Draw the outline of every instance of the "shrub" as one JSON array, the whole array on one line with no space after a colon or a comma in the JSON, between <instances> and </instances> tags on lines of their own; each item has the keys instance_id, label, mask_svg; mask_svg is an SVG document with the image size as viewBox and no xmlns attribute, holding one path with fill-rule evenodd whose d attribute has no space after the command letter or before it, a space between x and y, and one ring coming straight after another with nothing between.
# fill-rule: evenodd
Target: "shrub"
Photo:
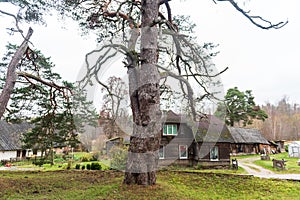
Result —
<instances>
[{"instance_id":1,"label":"shrub","mask_svg":"<svg viewBox=\"0 0 300 200\"><path fill-rule=\"evenodd\" d=\"M38 158L40 159L36 159L31 163L33 164L41 167L42 165L47 164L51 164L51 161L49 160L44 159L46 158Z\"/></svg>"},{"instance_id":2,"label":"shrub","mask_svg":"<svg viewBox=\"0 0 300 200\"><path fill-rule=\"evenodd\" d=\"M197 170L202 170L204 168L202 164L198 164L193 168Z\"/></svg>"},{"instance_id":3,"label":"shrub","mask_svg":"<svg viewBox=\"0 0 300 200\"><path fill-rule=\"evenodd\" d=\"M90 170L91 168L91 164L87 164L86 166L87 170Z\"/></svg>"},{"instance_id":4,"label":"shrub","mask_svg":"<svg viewBox=\"0 0 300 200\"><path fill-rule=\"evenodd\" d=\"M86 157L82 157L81 160L83 162L88 162L90 160Z\"/></svg>"},{"instance_id":5,"label":"shrub","mask_svg":"<svg viewBox=\"0 0 300 200\"><path fill-rule=\"evenodd\" d=\"M80 169L80 164L76 164L75 169Z\"/></svg>"},{"instance_id":6,"label":"shrub","mask_svg":"<svg viewBox=\"0 0 300 200\"><path fill-rule=\"evenodd\" d=\"M288 152L288 146L290 145L285 145L285 151Z\"/></svg>"},{"instance_id":7,"label":"shrub","mask_svg":"<svg viewBox=\"0 0 300 200\"><path fill-rule=\"evenodd\" d=\"M81 166L81 169L84 170L85 170L85 165Z\"/></svg>"},{"instance_id":8,"label":"shrub","mask_svg":"<svg viewBox=\"0 0 300 200\"><path fill-rule=\"evenodd\" d=\"M101 165L97 162L95 163L91 163L91 170L101 170Z\"/></svg>"},{"instance_id":9,"label":"shrub","mask_svg":"<svg viewBox=\"0 0 300 200\"><path fill-rule=\"evenodd\" d=\"M125 170L128 155L128 151L127 147L121 147L115 146L110 150L111 162L111 168L119 170Z\"/></svg>"},{"instance_id":10,"label":"shrub","mask_svg":"<svg viewBox=\"0 0 300 200\"><path fill-rule=\"evenodd\" d=\"M63 163L65 160L62 158L55 158L54 161L56 163Z\"/></svg>"},{"instance_id":11,"label":"shrub","mask_svg":"<svg viewBox=\"0 0 300 200\"><path fill-rule=\"evenodd\" d=\"M90 161L98 161L100 159L101 153L99 152L95 152L97 153L93 153L91 159L90 157Z\"/></svg>"}]
</instances>

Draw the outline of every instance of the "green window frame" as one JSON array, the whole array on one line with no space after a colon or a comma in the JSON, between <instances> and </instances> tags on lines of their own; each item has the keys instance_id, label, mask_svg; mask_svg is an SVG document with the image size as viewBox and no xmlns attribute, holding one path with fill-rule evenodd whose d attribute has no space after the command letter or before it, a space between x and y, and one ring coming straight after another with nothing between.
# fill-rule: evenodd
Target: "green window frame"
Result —
<instances>
[{"instance_id":1,"label":"green window frame","mask_svg":"<svg viewBox=\"0 0 300 200\"><path fill-rule=\"evenodd\" d=\"M176 137L177 133L177 124L165 124L163 127L163 135L175 135Z\"/></svg>"}]
</instances>

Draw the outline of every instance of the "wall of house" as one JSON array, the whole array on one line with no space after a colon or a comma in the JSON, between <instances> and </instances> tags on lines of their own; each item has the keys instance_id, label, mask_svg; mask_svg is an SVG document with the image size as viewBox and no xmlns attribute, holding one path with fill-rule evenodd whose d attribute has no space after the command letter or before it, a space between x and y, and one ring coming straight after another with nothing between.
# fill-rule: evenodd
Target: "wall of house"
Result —
<instances>
[{"instance_id":1,"label":"wall of house","mask_svg":"<svg viewBox=\"0 0 300 200\"><path fill-rule=\"evenodd\" d=\"M253 144L242 144L234 143L236 144L231 144L231 153L232 151L233 155L238 154L253 154L257 153L258 149L258 147Z\"/></svg>"},{"instance_id":2,"label":"wall of house","mask_svg":"<svg viewBox=\"0 0 300 200\"><path fill-rule=\"evenodd\" d=\"M266 154L264 153L269 154L271 153L271 149L270 145L264 144L260 144L258 145L259 147L260 148L256 149L256 153Z\"/></svg>"},{"instance_id":3,"label":"wall of house","mask_svg":"<svg viewBox=\"0 0 300 200\"><path fill-rule=\"evenodd\" d=\"M17 156L17 152L15 151L0 151L0 161L3 160L10 160L12 158L16 158Z\"/></svg>"},{"instance_id":4,"label":"wall of house","mask_svg":"<svg viewBox=\"0 0 300 200\"><path fill-rule=\"evenodd\" d=\"M35 153L34 155L32 150L28 150L27 153L27 155L25 156L30 157L36 156L40 157L41 155L41 151L37 151L36 154Z\"/></svg>"},{"instance_id":5,"label":"wall of house","mask_svg":"<svg viewBox=\"0 0 300 200\"><path fill-rule=\"evenodd\" d=\"M220 160L230 160L230 143L211 143L206 142L202 143L198 143L198 155L196 155L196 159L199 160L209 161L210 159L210 149L216 146L218 147L219 159Z\"/></svg>"},{"instance_id":6,"label":"wall of house","mask_svg":"<svg viewBox=\"0 0 300 200\"><path fill-rule=\"evenodd\" d=\"M191 129L186 126L185 124L181 124L180 127L178 124L178 134L175 136L167 135L169 136L162 135L161 143L161 147L162 145L164 149L164 158L159 160L159 165L163 166L172 165L170 164L183 165L187 165L189 164L190 154L189 152L192 151L192 145L194 138ZM188 157L187 159L180 159L179 152L179 146L181 145L186 145L188 149Z\"/></svg>"}]
</instances>

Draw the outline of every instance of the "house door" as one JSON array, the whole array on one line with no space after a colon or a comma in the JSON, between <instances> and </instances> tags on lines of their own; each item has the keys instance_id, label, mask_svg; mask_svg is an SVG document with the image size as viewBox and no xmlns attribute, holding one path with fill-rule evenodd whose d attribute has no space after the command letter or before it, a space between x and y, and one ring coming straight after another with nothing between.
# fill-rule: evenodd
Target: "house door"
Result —
<instances>
[{"instance_id":1,"label":"house door","mask_svg":"<svg viewBox=\"0 0 300 200\"><path fill-rule=\"evenodd\" d=\"M17 150L17 156L15 157L19 158L21 155L21 151L19 150Z\"/></svg>"},{"instance_id":2,"label":"house door","mask_svg":"<svg viewBox=\"0 0 300 200\"><path fill-rule=\"evenodd\" d=\"M26 157L26 153L27 151L26 150L22 150L22 158Z\"/></svg>"}]
</instances>

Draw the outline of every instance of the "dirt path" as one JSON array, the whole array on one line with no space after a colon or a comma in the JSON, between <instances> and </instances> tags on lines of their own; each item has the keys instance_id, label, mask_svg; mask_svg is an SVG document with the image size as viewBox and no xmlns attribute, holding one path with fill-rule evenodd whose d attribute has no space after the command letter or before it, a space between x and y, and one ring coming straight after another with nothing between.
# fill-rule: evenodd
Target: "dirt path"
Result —
<instances>
[{"instance_id":1,"label":"dirt path","mask_svg":"<svg viewBox=\"0 0 300 200\"><path fill-rule=\"evenodd\" d=\"M259 160L258 156L253 158L249 158L241 159L238 160L239 167L240 166L245 169L248 173L256 177L265 178L285 179L294 180L299 180L300 182L300 174L277 174L272 171L268 170L253 163L255 160Z\"/></svg>"}]
</instances>

